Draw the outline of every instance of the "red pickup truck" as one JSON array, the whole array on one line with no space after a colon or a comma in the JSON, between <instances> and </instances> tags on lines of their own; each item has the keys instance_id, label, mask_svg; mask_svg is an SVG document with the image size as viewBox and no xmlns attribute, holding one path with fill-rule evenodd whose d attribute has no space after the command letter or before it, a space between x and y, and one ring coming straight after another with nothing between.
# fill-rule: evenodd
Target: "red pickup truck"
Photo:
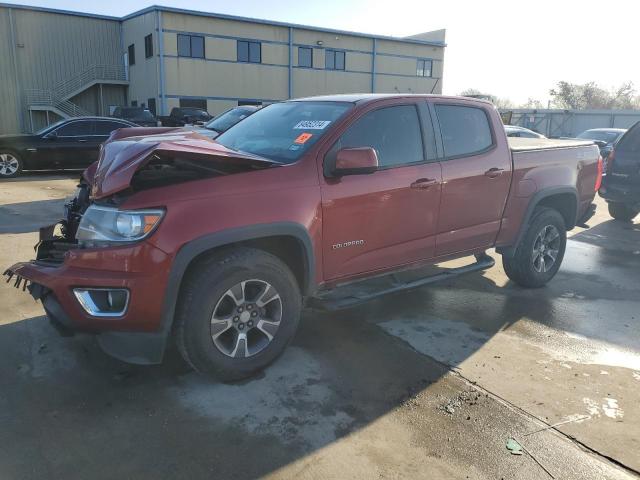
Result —
<instances>
[{"instance_id":1,"label":"red pickup truck","mask_svg":"<svg viewBox=\"0 0 640 480\"><path fill-rule=\"evenodd\" d=\"M52 323L66 330L97 333L102 348L116 357L134 363L160 363L169 338L174 338L183 356L195 369L227 380L245 377L275 360L295 334L303 305L313 303L338 308L384 294L491 267L494 261L484 251L493 247L501 254L507 276L524 287L542 287L558 272L566 248L566 232L593 214L592 200L601 183L602 161L593 142L516 139L509 145L499 114L490 103L473 99L423 95L339 95L288 101L265 107L214 140L179 129L120 129L103 145L98 163L86 170L77 195L67 206L66 219L41 231L36 260L11 266L5 273L42 303ZM467 256L476 262L362 295L349 294L345 284Z\"/></svg>"}]
</instances>

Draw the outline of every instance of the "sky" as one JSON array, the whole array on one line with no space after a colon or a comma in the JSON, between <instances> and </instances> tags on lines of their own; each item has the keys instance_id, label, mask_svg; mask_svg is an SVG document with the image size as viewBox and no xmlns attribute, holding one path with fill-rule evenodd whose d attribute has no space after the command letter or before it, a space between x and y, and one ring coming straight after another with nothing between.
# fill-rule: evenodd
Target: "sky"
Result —
<instances>
[{"instance_id":1,"label":"sky","mask_svg":"<svg viewBox=\"0 0 640 480\"><path fill-rule=\"evenodd\" d=\"M154 4L196 10L236 15L391 36L405 36L443 28L447 29L447 45L443 86L445 94L457 94L470 87L520 104L531 98L547 103L550 90L560 80L578 83L593 81L606 88L612 88L630 80L640 89L640 64L637 55L640 2L636 0L541 0L519 1L485 0L348 0L234 0L159 0L155 1L141 0L24 0L16 3L108 15L121 16Z\"/></svg>"}]
</instances>

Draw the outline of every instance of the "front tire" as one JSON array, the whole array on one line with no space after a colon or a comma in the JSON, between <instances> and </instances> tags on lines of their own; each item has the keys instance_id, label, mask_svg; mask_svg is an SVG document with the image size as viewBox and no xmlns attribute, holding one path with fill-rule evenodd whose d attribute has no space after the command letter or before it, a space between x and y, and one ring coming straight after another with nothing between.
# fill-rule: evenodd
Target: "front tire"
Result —
<instances>
[{"instance_id":1,"label":"front tire","mask_svg":"<svg viewBox=\"0 0 640 480\"><path fill-rule=\"evenodd\" d=\"M302 305L301 295L296 279L289 269L280 259L266 252L249 248L238 248L223 251L208 258L189 275L182 289L176 317L176 343L184 359L198 372L210 375L224 381L232 381L248 377L272 363L284 350L295 334L298 327Z\"/></svg>"},{"instance_id":2,"label":"front tire","mask_svg":"<svg viewBox=\"0 0 640 480\"><path fill-rule=\"evenodd\" d=\"M508 277L519 285L528 288L538 288L543 286L553 278L560 267L566 248L566 227L562 215L554 209L543 207L537 207L523 236L513 255L502 255L503 267Z\"/></svg>"},{"instance_id":3,"label":"front tire","mask_svg":"<svg viewBox=\"0 0 640 480\"><path fill-rule=\"evenodd\" d=\"M640 212L627 204L614 202L608 202L608 210L610 214L614 219L625 222L630 222Z\"/></svg>"},{"instance_id":4,"label":"front tire","mask_svg":"<svg viewBox=\"0 0 640 480\"><path fill-rule=\"evenodd\" d=\"M10 178L18 176L21 173L23 165L21 158L13 152L9 151L0 151L0 178Z\"/></svg>"}]
</instances>

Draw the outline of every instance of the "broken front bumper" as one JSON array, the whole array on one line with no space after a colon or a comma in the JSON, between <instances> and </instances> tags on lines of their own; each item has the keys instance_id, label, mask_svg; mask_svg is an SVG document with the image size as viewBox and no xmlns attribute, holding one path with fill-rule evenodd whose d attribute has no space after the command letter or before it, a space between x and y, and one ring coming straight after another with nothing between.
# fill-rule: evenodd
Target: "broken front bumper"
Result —
<instances>
[{"instance_id":1,"label":"broken front bumper","mask_svg":"<svg viewBox=\"0 0 640 480\"><path fill-rule=\"evenodd\" d=\"M50 320L65 333L76 331L99 333L109 331L132 332L154 332L159 330L162 314L162 297L165 291L172 258L156 247L146 242L134 244L94 249L82 249L52 235L53 227L41 229L36 261L16 263L4 272L8 282L13 282L13 286L29 292L36 300L40 300ZM96 290L113 289L126 290L128 295L126 308L121 315L91 315L73 290L90 289Z\"/></svg>"}]
</instances>

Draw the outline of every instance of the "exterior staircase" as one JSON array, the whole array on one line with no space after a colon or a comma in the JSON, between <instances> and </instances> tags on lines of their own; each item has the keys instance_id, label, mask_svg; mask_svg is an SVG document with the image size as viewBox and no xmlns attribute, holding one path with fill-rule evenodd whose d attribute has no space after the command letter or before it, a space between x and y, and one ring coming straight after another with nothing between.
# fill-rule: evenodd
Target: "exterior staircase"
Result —
<instances>
[{"instance_id":1,"label":"exterior staircase","mask_svg":"<svg viewBox=\"0 0 640 480\"><path fill-rule=\"evenodd\" d=\"M29 112L36 111L52 112L63 118L93 115L69 99L72 98L95 85L128 85L128 75L124 66L116 65L92 65L77 75L56 85L51 90L39 89L31 89L25 90L25 102Z\"/></svg>"}]
</instances>

